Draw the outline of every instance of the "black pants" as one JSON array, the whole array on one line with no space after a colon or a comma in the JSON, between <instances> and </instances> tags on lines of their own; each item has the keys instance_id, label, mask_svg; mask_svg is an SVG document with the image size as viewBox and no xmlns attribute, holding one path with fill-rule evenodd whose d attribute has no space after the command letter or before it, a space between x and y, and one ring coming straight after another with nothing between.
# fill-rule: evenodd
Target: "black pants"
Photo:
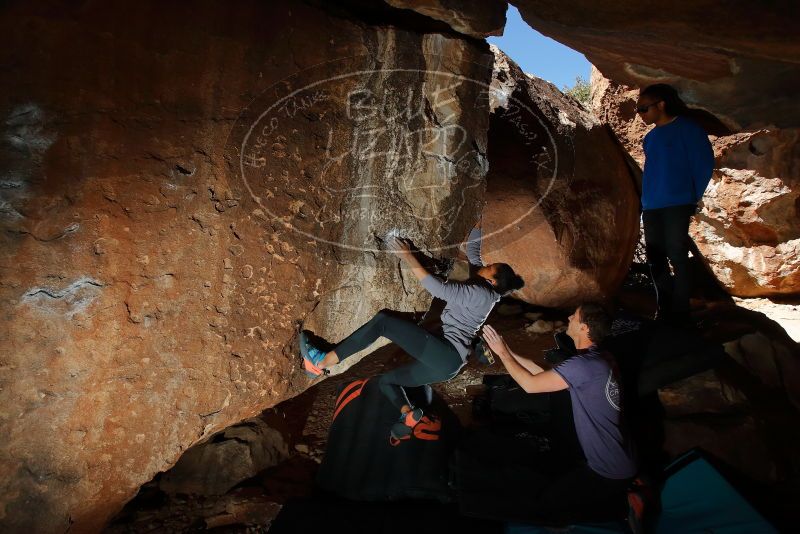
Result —
<instances>
[{"instance_id":1,"label":"black pants","mask_svg":"<svg viewBox=\"0 0 800 534\"><path fill-rule=\"evenodd\" d=\"M647 210L643 211L643 221L647 259L657 292L658 307L660 312L669 312L677 314L689 313L690 278L688 258L689 246L688 228L691 217L697 207L692 204ZM674 276L670 274L670 263L674 272Z\"/></svg>"},{"instance_id":2,"label":"black pants","mask_svg":"<svg viewBox=\"0 0 800 534\"><path fill-rule=\"evenodd\" d=\"M508 435L489 429L481 429L471 435L458 449L453 461L454 479L462 512L467 515L561 526L577 522L618 520L626 515L626 495L629 479L618 480L605 478L589 468L575 430L571 401L568 390L554 393L532 394L537 397L541 396L550 410L550 426L544 430L551 440L551 451L538 453L523 435Z\"/></svg>"},{"instance_id":3,"label":"black pants","mask_svg":"<svg viewBox=\"0 0 800 534\"><path fill-rule=\"evenodd\" d=\"M366 348L380 337L385 337L400 346L403 350L416 359L413 363L398 368L381 375L379 382L381 390L398 409L410 403L403 387L427 386L432 383L443 382L455 376L463 365L462 358L450 342L431 333L411 322L391 315L384 310L379 312L369 321L341 342L334 350L341 361Z\"/></svg>"}]
</instances>

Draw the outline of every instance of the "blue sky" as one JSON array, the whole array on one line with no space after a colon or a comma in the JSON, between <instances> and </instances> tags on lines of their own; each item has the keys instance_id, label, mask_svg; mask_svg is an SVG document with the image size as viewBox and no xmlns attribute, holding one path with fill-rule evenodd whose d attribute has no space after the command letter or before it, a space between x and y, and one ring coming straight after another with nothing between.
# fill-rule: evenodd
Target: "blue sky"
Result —
<instances>
[{"instance_id":1,"label":"blue sky","mask_svg":"<svg viewBox=\"0 0 800 534\"><path fill-rule=\"evenodd\" d=\"M516 7L509 5L507 13L507 23L502 37L489 37L486 41L497 46L502 50L521 67L523 71L552 82L561 89L565 85L572 87L577 76L581 76L588 81L590 73L590 64L583 55L532 29L523 21Z\"/></svg>"}]
</instances>

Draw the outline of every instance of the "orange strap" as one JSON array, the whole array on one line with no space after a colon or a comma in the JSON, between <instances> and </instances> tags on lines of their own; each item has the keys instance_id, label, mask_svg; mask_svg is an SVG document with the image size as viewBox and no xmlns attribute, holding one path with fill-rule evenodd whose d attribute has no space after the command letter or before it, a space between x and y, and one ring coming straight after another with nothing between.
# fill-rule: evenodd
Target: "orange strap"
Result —
<instances>
[{"instance_id":1,"label":"orange strap","mask_svg":"<svg viewBox=\"0 0 800 534\"><path fill-rule=\"evenodd\" d=\"M359 396L365 384L367 383L368 379L361 379L363 380L358 380L348 385L339 396L336 402L336 407L332 421L335 420L338 415L345 406L354 399Z\"/></svg>"},{"instance_id":2,"label":"orange strap","mask_svg":"<svg viewBox=\"0 0 800 534\"><path fill-rule=\"evenodd\" d=\"M355 388L361 385L366 382L366 378L361 380L357 380L345 386L335 402L335 406L338 407L339 404L346 395Z\"/></svg>"},{"instance_id":3,"label":"orange strap","mask_svg":"<svg viewBox=\"0 0 800 534\"><path fill-rule=\"evenodd\" d=\"M422 440L434 441L439 439L439 435L438 433L441 429L441 420L435 417L430 418L427 416L423 416L419 423L414 427L413 432L415 438Z\"/></svg>"}]
</instances>

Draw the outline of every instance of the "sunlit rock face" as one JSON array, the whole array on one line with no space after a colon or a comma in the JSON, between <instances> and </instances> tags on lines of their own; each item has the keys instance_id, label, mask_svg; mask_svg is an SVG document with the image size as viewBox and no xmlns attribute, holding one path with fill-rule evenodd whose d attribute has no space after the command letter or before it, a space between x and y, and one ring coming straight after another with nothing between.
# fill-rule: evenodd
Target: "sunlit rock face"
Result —
<instances>
[{"instance_id":1,"label":"sunlit rock face","mask_svg":"<svg viewBox=\"0 0 800 534\"><path fill-rule=\"evenodd\" d=\"M477 38L502 35L505 22L505 15L508 4L502 0L383 0L388 4L397 8L412 10L420 14L445 23L454 30L465 35Z\"/></svg>"},{"instance_id":2,"label":"sunlit rock face","mask_svg":"<svg viewBox=\"0 0 800 534\"><path fill-rule=\"evenodd\" d=\"M800 295L800 170L800 147L797 128L768 129L711 138L716 158L715 170L702 202L700 212L693 219L690 232L706 264L729 293L743 297ZM638 91L605 79L595 71L592 78L593 112L612 128L622 143L641 166L645 163L640 141L651 128L633 113Z\"/></svg>"},{"instance_id":3,"label":"sunlit rock face","mask_svg":"<svg viewBox=\"0 0 800 534\"><path fill-rule=\"evenodd\" d=\"M591 111L600 122L609 125L625 149L638 165L643 169L644 161L644 154L642 146L642 140L644 136L652 127L647 125L636 112L636 106L639 90L612 81L604 77L596 67L592 66L590 79L591 89Z\"/></svg>"},{"instance_id":4,"label":"sunlit rock face","mask_svg":"<svg viewBox=\"0 0 800 534\"><path fill-rule=\"evenodd\" d=\"M764 130L752 133L718 138L714 143L718 165L703 200L701 211L691 224L690 233L703 257L720 282L731 294L744 297L800 295L800 142L798 129Z\"/></svg>"},{"instance_id":5,"label":"sunlit rock face","mask_svg":"<svg viewBox=\"0 0 800 534\"><path fill-rule=\"evenodd\" d=\"M513 0L523 19L535 29L580 52L607 77L619 83L635 87L664 82L673 84L685 95L687 103L712 113L734 131L774 126L782 128L800 126L800 106L796 106L796 89L800 83L800 42L796 37L800 19L800 10L795 3L761 6L748 3L722 4L711 0L670 2L669 6L653 2L626 1L598 3L592 0L582 0L566 3L554 0Z\"/></svg>"},{"instance_id":6,"label":"sunlit rock face","mask_svg":"<svg viewBox=\"0 0 800 534\"><path fill-rule=\"evenodd\" d=\"M545 306L562 307L612 295L626 274L638 235L638 202L634 173L628 165L624 151L607 128L603 126L580 104L546 81L525 74L507 57L495 48L496 57L493 78L492 116L489 137L490 170L487 179L487 198L483 213L484 261L509 263L524 279L527 285L515 295L529 302Z\"/></svg>"},{"instance_id":7,"label":"sunlit rock face","mask_svg":"<svg viewBox=\"0 0 800 534\"><path fill-rule=\"evenodd\" d=\"M488 93L493 60L485 44L449 33L423 33L408 27L369 26L340 10L333 14L300 2L210 2L193 8L142 1L133 8L101 4L42 7L22 2L6 8L0 23L0 61L3 65L0 215L3 256L0 278L2 365L0 526L8 532L96 532L153 475L168 468L195 442L304 390L310 383L300 370L294 343L300 324L334 343L384 307L407 311L427 309L429 298L380 248L389 232L406 234L433 256L447 259L477 218L487 165Z\"/></svg>"}]
</instances>

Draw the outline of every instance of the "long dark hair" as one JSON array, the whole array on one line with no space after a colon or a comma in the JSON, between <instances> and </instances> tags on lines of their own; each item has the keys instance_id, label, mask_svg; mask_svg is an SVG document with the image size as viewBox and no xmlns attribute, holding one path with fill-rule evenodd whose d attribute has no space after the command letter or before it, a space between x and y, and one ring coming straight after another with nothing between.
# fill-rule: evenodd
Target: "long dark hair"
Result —
<instances>
[{"instance_id":1,"label":"long dark hair","mask_svg":"<svg viewBox=\"0 0 800 534\"><path fill-rule=\"evenodd\" d=\"M509 265L504 263L498 263L495 278L496 284L493 288L496 292L502 295L505 295L515 290L521 289L524 285L524 280L518 275L517 275Z\"/></svg>"},{"instance_id":2,"label":"long dark hair","mask_svg":"<svg viewBox=\"0 0 800 534\"><path fill-rule=\"evenodd\" d=\"M666 84L653 84L640 91L640 97L646 95L652 97L655 101L664 101L664 110L667 115L672 116L677 116L686 114L688 108L679 95L676 89L670 85Z\"/></svg>"}]
</instances>

